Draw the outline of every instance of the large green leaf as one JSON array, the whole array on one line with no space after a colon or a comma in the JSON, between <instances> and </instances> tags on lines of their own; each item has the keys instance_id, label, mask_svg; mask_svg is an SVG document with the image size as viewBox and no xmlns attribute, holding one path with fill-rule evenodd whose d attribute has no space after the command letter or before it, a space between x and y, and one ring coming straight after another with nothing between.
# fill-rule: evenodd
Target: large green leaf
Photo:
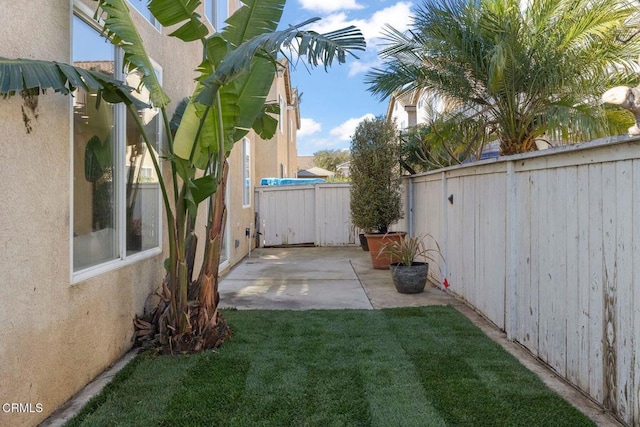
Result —
<instances>
[{"instance_id":1,"label":"large green leaf","mask_svg":"<svg viewBox=\"0 0 640 427\"><path fill-rule=\"evenodd\" d=\"M180 27L169 35L180 39L187 42L202 39L208 35L208 28L201 22L200 17L195 11L201 3L199 0L151 0L148 7L153 15L163 26L167 27L182 23Z\"/></svg>"},{"instance_id":2,"label":"large green leaf","mask_svg":"<svg viewBox=\"0 0 640 427\"><path fill-rule=\"evenodd\" d=\"M208 107L193 100L193 96L186 108L174 140L174 151L176 155L185 160L191 159L194 165L200 169L205 169L209 161L209 156L218 153L220 145L218 133L218 122L217 117L219 113L217 107ZM221 99L222 120L225 127L224 132L224 149L227 154L231 149L235 140L233 140L234 126L240 113L237 97L233 91L228 91ZM203 86L199 86L194 93L195 97Z\"/></svg>"},{"instance_id":3,"label":"large green leaf","mask_svg":"<svg viewBox=\"0 0 640 427\"><path fill-rule=\"evenodd\" d=\"M122 48L124 52L124 63L128 70L136 69L143 74L142 82L150 92L150 99L153 106L162 108L169 104L170 99L162 88L146 50L142 39L134 24L128 7L125 0L98 0L98 6L95 17L105 14L104 27L106 34L111 40L113 44Z\"/></svg>"},{"instance_id":4,"label":"large green leaf","mask_svg":"<svg viewBox=\"0 0 640 427\"><path fill-rule=\"evenodd\" d=\"M112 165L111 152L111 145L108 140L103 143L97 135L95 135L89 139L85 148L84 169L85 177L86 181L94 183L103 176L106 170Z\"/></svg>"},{"instance_id":5,"label":"large green leaf","mask_svg":"<svg viewBox=\"0 0 640 427\"><path fill-rule=\"evenodd\" d=\"M201 202L205 200L216 192L217 188L217 183L214 176L211 173L200 178L193 180L193 185L192 189L193 199L196 205L200 204Z\"/></svg>"},{"instance_id":6,"label":"large green leaf","mask_svg":"<svg viewBox=\"0 0 640 427\"><path fill-rule=\"evenodd\" d=\"M233 136L233 140L237 141L247 134L253 126L256 119L263 111L265 102L274 78L276 74L276 68L272 62L263 58L255 57L251 67L249 73L239 76L236 83L239 91L237 95L238 108L242 113L235 124ZM228 96L227 89L228 85L221 89L221 96L223 100Z\"/></svg>"},{"instance_id":7,"label":"large green leaf","mask_svg":"<svg viewBox=\"0 0 640 427\"><path fill-rule=\"evenodd\" d=\"M273 117L272 114L278 114L280 109L278 104L266 104L260 113L256 118L253 124L252 128L262 139L267 140L272 138L276 133L278 126L278 120Z\"/></svg>"},{"instance_id":8,"label":"large green leaf","mask_svg":"<svg viewBox=\"0 0 640 427\"><path fill-rule=\"evenodd\" d=\"M122 102L135 105L139 110L150 106L132 95L133 88L99 71L89 70L53 61L46 61L27 59L9 59L0 57L0 94L5 97L10 97L20 92L27 91L31 93L40 94L50 89L63 94L69 94L77 88L81 88L87 91L96 90L105 101L113 103Z\"/></svg>"},{"instance_id":9,"label":"large green leaf","mask_svg":"<svg viewBox=\"0 0 640 427\"><path fill-rule=\"evenodd\" d=\"M173 149L174 147L174 154L184 160L190 160L201 167L206 166L207 161L207 157L203 155L202 149L196 145L199 141L198 134L205 109L202 105L197 105L191 98L185 110L179 127L175 135ZM213 117L208 113L209 118ZM208 123L215 126L215 123Z\"/></svg>"},{"instance_id":10,"label":"large green leaf","mask_svg":"<svg viewBox=\"0 0 640 427\"><path fill-rule=\"evenodd\" d=\"M286 0L270 0L268 1L254 0L243 1L244 5L239 9L226 21L227 25L222 32L222 37L235 47L237 47L259 35L267 33L272 33L276 30L281 17Z\"/></svg>"}]
</instances>

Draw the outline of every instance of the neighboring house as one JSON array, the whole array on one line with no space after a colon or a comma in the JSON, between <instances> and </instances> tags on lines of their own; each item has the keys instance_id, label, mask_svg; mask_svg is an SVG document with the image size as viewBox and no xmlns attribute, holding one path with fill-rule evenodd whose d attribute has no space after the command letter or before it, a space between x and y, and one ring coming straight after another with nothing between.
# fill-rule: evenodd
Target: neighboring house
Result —
<instances>
[{"instance_id":1,"label":"neighboring house","mask_svg":"<svg viewBox=\"0 0 640 427\"><path fill-rule=\"evenodd\" d=\"M334 177L337 173L315 166L306 170L302 170L298 171L297 176L299 178L329 178Z\"/></svg>"},{"instance_id":2,"label":"neighboring house","mask_svg":"<svg viewBox=\"0 0 640 427\"><path fill-rule=\"evenodd\" d=\"M398 96L391 96L387 110L386 119L393 121L395 120L397 128L401 131L413 126L420 124L427 123L445 110L446 104L438 95L428 91L424 90L413 93L409 93Z\"/></svg>"},{"instance_id":3,"label":"neighboring house","mask_svg":"<svg viewBox=\"0 0 640 427\"><path fill-rule=\"evenodd\" d=\"M336 166L336 170L339 175L346 178L350 176L350 165L351 161L347 161Z\"/></svg>"},{"instance_id":4,"label":"neighboring house","mask_svg":"<svg viewBox=\"0 0 640 427\"><path fill-rule=\"evenodd\" d=\"M0 403L27 403L32 411L24 413L0 411L0 425L35 426L132 347L133 317L142 313L164 276L163 261L167 257L164 220L157 180L137 131L120 105L95 108L95 93L78 92L73 98L49 92L29 108L20 97L0 101L0 244L2 248L0 299ZM96 3L89 0L72 0L68 2L39 2L38 31L34 32L34 9L16 1L0 3L0 56L74 62L87 68L98 68L135 83L135 73L123 76L119 64L121 52L101 38L92 18ZM286 66L275 79L269 99L281 103L281 128L272 141L262 141L252 133L236 144L230 155L227 226L222 268L227 269L246 256L254 240L246 235L247 227L254 233L254 186L262 176L293 175L297 172L295 142L299 119L296 90L292 88ZM184 44L151 19L143 7L145 3L135 0L131 12L166 91L173 101L169 114L182 97L192 94L194 71L202 56L201 43ZM222 21L227 10L234 10L239 2L206 0L199 12L214 24ZM164 139L155 110L139 111L158 144Z\"/></svg>"},{"instance_id":5,"label":"neighboring house","mask_svg":"<svg viewBox=\"0 0 640 427\"><path fill-rule=\"evenodd\" d=\"M307 170L315 166L315 156L298 156L297 159L297 164L298 170Z\"/></svg>"},{"instance_id":6,"label":"neighboring house","mask_svg":"<svg viewBox=\"0 0 640 427\"><path fill-rule=\"evenodd\" d=\"M297 132L300 127L300 114L297 89L291 86L289 63L283 59L279 61L282 67L278 72L276 79L267 98L267 103L277 103L280 108L278 129L275 136L270 141L263 141L255 145L255 158L260 160L255 166L256 182L263 178L274 177L282 178L295 177L298 169L297 162Z\"/></svg>"},{"instance_id":7,"label":"neighboring house","mask_svg":"<svg viewBox=\"0 0 640 427\"><path fill-rule=\"evenodd\" d=\"M402 132L411 127L431 122L447 111L452 111L455 107L453 101L448 102L433 92L425 90L421 90L414 93L409 93L397 96L391 96L387 110L386 119L390 121L395 121L397 129ZM499 143L493 142L486 145L482 152L481 160L499 157ZM541 141L538 145L540 149L549 148ZM473 157L467 161L474 161Z\"/></svg>"}]
</instances>

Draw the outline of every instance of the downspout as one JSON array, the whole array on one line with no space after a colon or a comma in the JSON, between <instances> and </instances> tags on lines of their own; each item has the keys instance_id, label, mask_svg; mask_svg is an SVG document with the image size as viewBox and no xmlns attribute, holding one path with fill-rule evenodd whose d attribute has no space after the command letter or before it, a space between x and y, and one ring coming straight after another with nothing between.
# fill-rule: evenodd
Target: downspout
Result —
<instances>
[{"instance_id":1,"label":"downspout","mask_svg":"<svg viewBox=\"0 0 640 427\"><path fill-rule=\"evenodd\" d=\"M408 181L407 191L408 213L408 235L413 237L414 233L414 197L413 193L414 191L414 187L413 178L409 176Z\"/></svg>"},{"instance_id":2,"label":"downspout","mask_svg":"<svg viewBox=\"0 0 640 427\"><path fill-rule=\"evenodd\" d=\"M442 234L440 243L442 255L444 258L443 268L442 269L443 281L448 278L449 273L447 264L448 254L448 206L449 200L447 194L448 194L447 177L446 172L442 171L441 174L442 207L442 213L441 232Z\"/></svg>"}]
</instances>

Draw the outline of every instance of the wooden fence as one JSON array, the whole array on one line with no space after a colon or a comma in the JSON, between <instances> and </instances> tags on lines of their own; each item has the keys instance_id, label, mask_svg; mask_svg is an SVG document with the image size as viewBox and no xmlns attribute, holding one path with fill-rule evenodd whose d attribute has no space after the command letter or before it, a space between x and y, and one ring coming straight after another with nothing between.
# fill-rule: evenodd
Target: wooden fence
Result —
<instances>
[{"instance_id":1,"label":"wooden fence","mask_svg":"<svg viewBox=\"0 0 640 427\"><path fill-rule=\"evenodd\" d=\"M337 246L355 244L355 231L351 221L349 204L350 200L350 185L342 183L327 183L301 186L296 185L276 186L264 186L256 188L256 207L261 235L261 246L271 246L312 244L318 246Z\"/></svg>"},{"instance_id":2,"label":"wooden fence","mask_svg":"<svg viewBox=\"0 0 640 427\"><path fill-rule=\"evenodd\" d=\"M406 181L406 220L400 225L414 234L430 233L439 241L446 263L441 268L441 279L447 278L451 291L465 300L558 373L611 411L626 424L640 427L640 141L628 138L579 145L471 164L412 177Z\"/></svg>"}]
</instances>

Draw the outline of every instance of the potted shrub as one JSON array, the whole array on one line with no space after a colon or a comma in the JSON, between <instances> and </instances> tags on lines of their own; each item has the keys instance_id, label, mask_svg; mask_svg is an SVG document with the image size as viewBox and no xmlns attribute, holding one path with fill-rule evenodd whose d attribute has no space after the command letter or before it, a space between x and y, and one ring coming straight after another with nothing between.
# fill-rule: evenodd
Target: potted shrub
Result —
<instances>
[{"instance_id":1,"label":"potted shrub","mask_svg":"<svg viewBox=\"0 0 640 427\"><path fill-rule=\"evenodd\" d=\"M380 247L386 242L395 239L401 239L404 233L395 233L389 232L389 226L403 217L401 206L399 152L399 147L394 123L385 121L381 116L371 119L366 119L358 124L351 141L351 162L350 166L351 188L351 196L350 205L352 220L355 226L365 231L373 265L377 269L388 269L390 260L386 256L378 257Z\"/></svg>"},{"instance_id":2,"label":"potted shrub","mask_svg":"<svg viewBox=\"0 0 640 427\"><path fill-rule=\"evenodd\" d=\"M419 293L423 291L428 277L429 265L427 261L431 261L437 265L437 258L442 259L440 248L438 243L430 234L424 237L430 237L435 242L435 248L427 248L424 242L425 238L420 236L414 237L405 237L400 240L387 243L382 246L378 254L380 256L388 256L396 259L398 261L390 263L390 268L394 285L399 293Z\"/></svg>"}]
</instances>

